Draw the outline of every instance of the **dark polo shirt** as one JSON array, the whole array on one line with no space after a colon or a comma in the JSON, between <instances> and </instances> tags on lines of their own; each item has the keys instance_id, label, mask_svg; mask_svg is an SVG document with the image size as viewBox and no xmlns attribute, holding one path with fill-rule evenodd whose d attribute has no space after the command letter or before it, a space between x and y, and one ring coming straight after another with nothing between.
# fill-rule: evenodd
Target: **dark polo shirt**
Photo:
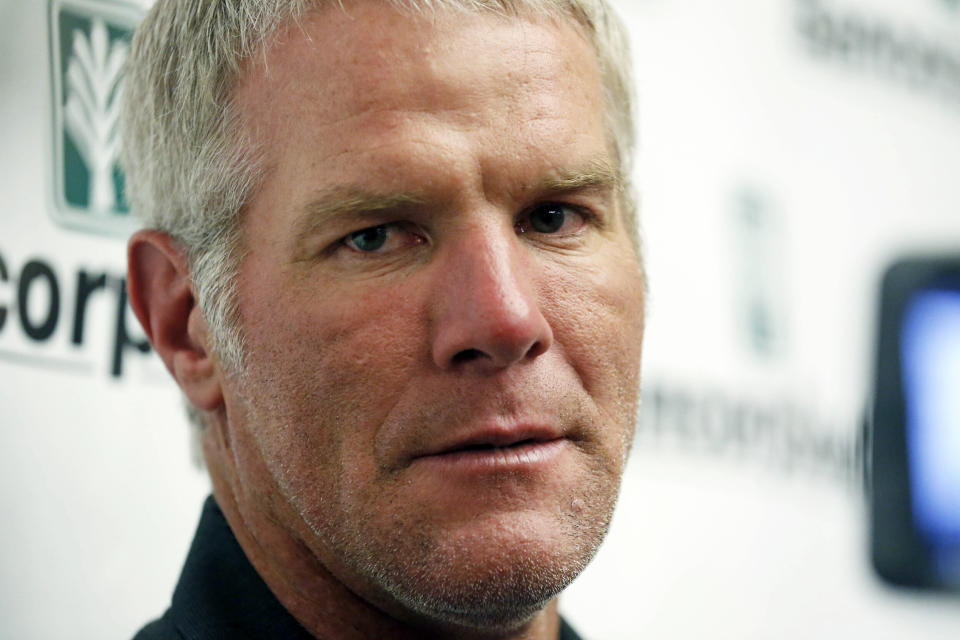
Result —
<instances>
[{"instance_id":1,"label":"dark polo shirt","mask_svg":"<svg viewBox=\"0 0 960 640\"><path fill-rule=\"evenodd\" d=\"M211 497L206 500L198 528L169 608L161 618L150 623L135 636L134 640L314 640L312 636L286 611L253 568L236 540L215 500ZM580 640L578 635L563 621L559 640Z\"/></svg>"}]
</instances>

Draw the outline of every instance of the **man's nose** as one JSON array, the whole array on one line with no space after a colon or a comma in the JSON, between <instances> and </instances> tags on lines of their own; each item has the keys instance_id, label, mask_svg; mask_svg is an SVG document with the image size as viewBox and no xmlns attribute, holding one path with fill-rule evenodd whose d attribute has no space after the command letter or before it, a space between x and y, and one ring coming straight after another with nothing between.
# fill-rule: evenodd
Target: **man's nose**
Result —
<instances>
[{"instance_id":1,"label":"man's nose","mask_svg":"<svg viewBox=\"0 0 960 640\"><path fill-rule=\"evenodd\" d=\"M432 356L436 365L445 370L469 368L493 371L527 360L533 360L551 347L553 339L552 329L542 311L537 292L539 277L537 259L519 240L512 229L487 229L472 229L448 247L438 271L433 317Z\"/></svg>"}]
</instances>

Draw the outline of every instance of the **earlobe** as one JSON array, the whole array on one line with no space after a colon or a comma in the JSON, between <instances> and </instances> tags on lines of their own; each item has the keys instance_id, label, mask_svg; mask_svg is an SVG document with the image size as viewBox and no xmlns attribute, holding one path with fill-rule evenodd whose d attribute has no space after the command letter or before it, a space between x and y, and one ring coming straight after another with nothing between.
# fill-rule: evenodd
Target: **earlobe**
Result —
<instances>
[{"instance_id":1,"label":"earlobe","mask_svg":"<svg viewBox=\"0 0 960 640\"><path fill-rule=\"evenodd\" d=\"M130 303L152 345L191 403L199 409L207 411L215 409L223 403L220 372L210 347L209 329L195 298L189 273L186 251L166 233L154 230L137 231L131 238L128 247L128 290Z\"/></svg>"}]
</instances>

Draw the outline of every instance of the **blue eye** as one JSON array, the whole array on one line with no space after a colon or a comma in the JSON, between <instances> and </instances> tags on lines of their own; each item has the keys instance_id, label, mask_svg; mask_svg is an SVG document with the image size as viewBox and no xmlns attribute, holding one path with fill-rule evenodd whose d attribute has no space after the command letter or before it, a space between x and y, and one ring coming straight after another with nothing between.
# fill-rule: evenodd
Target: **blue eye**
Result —
<instances>
[{"instance_id":1,"label":"blue eye","mask_svg":"<svg viewBox=\"0 0 960 640\"><path fill-rule=\"evenodd\" d=\"M566 219L565 207L553 204L539 206L531 212L529 216L530 225L533 230L542 233L555 233L563 227Z\"/></svg>"},{"instance_id":2,"label":"blue eye","mask_svg":"<svg viewBox=\"0 0 960 640\"><path fill-rule=\"evenodd\" d=\"M518 233L563 234L575 233L585 222L585 216L575 207L561 203L544 203L535 206L527 212L516 226Z\"/></svg>"},{"instance_id":3,"label":"blue eye","mask_svg":"<svg viewBox=\"0 0 960 640\"><path fill-rule=\"evenodd\" d=\"M340 240L340 244L359 254L391 254L397 251L412 248L425 242L425 237L415 227L405 222L392 222L365 228L349 233Z\"/></svg>"},{"instance_id":4,"label":"blue eye","mask_svg":"<svg viewBox=\"0 0 960 640\"><path fill-rule=\"evenodd\" d=\"M381 225L363 229L348 235L344 240L347 245L352 248L362 252L373 252L382 249L388 238L388 232L387 225Z\"/></svg>"}]
</instances>

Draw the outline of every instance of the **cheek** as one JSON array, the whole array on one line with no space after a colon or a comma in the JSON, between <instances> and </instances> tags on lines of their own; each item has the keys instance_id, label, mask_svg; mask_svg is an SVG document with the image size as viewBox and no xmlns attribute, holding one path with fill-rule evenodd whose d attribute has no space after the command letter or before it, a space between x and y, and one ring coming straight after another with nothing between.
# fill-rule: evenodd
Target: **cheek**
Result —
<instances>
[{"instance_id":1,"label":"cheek","mask_svg":"<svg viewBox=\"0 0 960 640\"><path fill-rule=\"evenodd\" d=\"M416 296L404 290L346 286L316 282L326 277L296 277L295 284L287 283L277 289L287 293L263 303L263 296L242 305L243 324L251 358L270 361L276 375L283 376L287 372L300 376L300 383L340 398L354 394L358 401L368 397L371 389L388 394L395 386L377 387L376 379L400 375L422 352L424 313L414 301Z\"/></svg>"},{"instance_id":2,"label":"cheek","mask_svg":"<svg viewBox=\"0 0 960 640\"><path fill-rule=\"evenodd\" d=\"M312 291L288 287L293 292L268 304L245 303L241 306L247 347L248 378L246 412L257 416L256 438L268 464L295 484L307 486L320 475L337 477L348 486L350 478L370 474L374 464L371 458L377 433L385 417L417 376L410 374L423 353L423 320L407 296L333 291L334 287L317 287ZM326 486L335 480L327 476Z\"/></svg>"},{"instance_id":3,"label":"cheek","mask_svg":"<svg viewBox=\"0 0 960 640\"><path fill-rule=\"evenodd\" d=\"M551 320L556 340L587 391L604 411L614 413L616 418L627 419L622 412L633 412L639 384L639 373L644 322L644 300L642 280L635 259L615 256L598 264L590 264L551 271L544 306Z\"/></svg>"}]
</instances>

